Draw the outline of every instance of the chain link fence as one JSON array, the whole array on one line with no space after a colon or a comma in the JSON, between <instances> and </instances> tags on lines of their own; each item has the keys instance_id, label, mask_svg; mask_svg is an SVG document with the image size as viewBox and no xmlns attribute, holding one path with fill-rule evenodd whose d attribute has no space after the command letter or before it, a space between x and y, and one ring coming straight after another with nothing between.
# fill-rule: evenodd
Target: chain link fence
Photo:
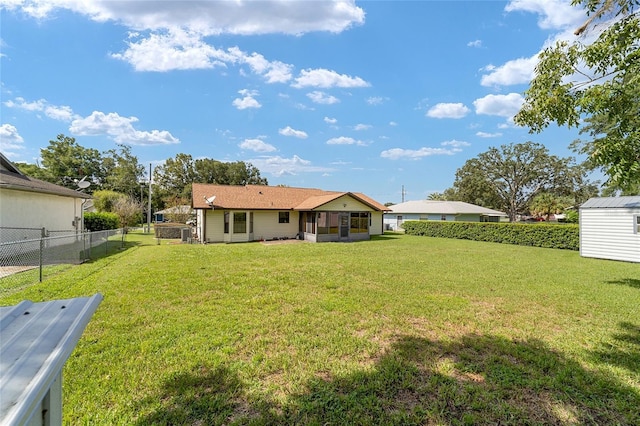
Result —
<instances>
[{"instance_id":1,"label":"chain link fence","mask_svg":"<svg viewBox=\"0 0 640 426\"><path fill-rule=\"evenodd\" d=\"M2 228L2 239L0 245L0 294L41 281L47 276L54 274L67 266L81 263L85 261L107 255L112 251L121 248L124 243L122 229L82 233L75 233L61 232L65 235L53 236L47 234L57 234L58 232L47 232L43 229L36 229ZM31 238L34 234L36 230L41 234L37 237Z\"/></svg>"}]
</instances>

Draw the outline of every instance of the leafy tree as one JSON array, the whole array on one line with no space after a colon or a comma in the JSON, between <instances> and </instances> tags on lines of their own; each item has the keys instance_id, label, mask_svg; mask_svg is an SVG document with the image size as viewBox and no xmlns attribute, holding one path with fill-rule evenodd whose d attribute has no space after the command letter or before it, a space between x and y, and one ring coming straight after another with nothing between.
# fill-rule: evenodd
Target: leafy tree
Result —
<instances>
[{"instance_id":1,"label":"leafy tree","mask_svg":"<svg viewBox=\"0 0 640 426\"><path fill-rule=\"evenodd\" d=\"M562 213L566 208L574 206L573 199L566 196L561 196L548 192L544 192L535 196L531 201L529 208L530 213L535 216L544 217L546 221L549 221L551 214L555 214Z\"/></svg>"},{"instance_id":2,"label":"leafy tree","mask_svg":"<svg viewBox=\"0 0 640 426\"><path fill-rule=\"evenodd\" d=\"M258 169L249 163L241 162L223 162L207 158L194 160L189 154L177 154L175 158L166 160L164 165L157 167L154 172L154 180L163 199L174 197L191 199L191 184L195 182L227 185L268 184L267 179L261 177Z\"/></svg>"},{"instance_id":3,"label":"leafy tree","mask_svg":"<svg viewBox=\"0 0 640 426\"><path fill-rule=\"evenodd\" d=\"M445 201L447 200L445 195L444 193L436 192L432 192L434 193L430 193L427 197L427 200L438 201Z\"/></svg>"},{"instance_id":4,"label":"leafy tree","mask_svg":"<svg viewBox=\"0 0 640 426\"><path fill-rule=\"evenodd\" d=\"M586 179L586 174L583 168L574 164L573 158L560 158L549 154L547 149L541 144L530 142L518 144L502 145L499 149L494 147L472 159L468 160L462 168L458 169L454 186L455 193L459 200L507 212L511 221L516 219L517 214L527 211L530 202L536 195L545 192L577 198L584 196L582 192L589 193L585 188L594 187Z\"/></svg>"},{"instance_id":5,"label":"leafy tree","mask_svg":"<svg viewBox=\"0 0 640 426\"><path fill-rule=\"evenodd\" d=\"M93 192L93 204L95 209L99 212L114 212L114 207L117 201L122 198L126 198L126 195L118 192L107 190L101 190Z\"/></svg>"},{"instance_id":6,"label":"leafy tree","mask_svg":"<svg viewBox=\"0 0 640 426\"><path fill-rule=\"evenodd\" d=\"M119 192L135 198L142 197L139 183L144 175L144 166L140 165L137 158L131 154L131 147L118 144L119 150L114 149L106 151L103 155L102 163L103 173L105 180L102 186L104 190L110 190Z\"/></svg>"},{"instance_id":7,"label":"leafy tree","mask_svg":"<svg viewBox=\"0 0 640 426\"><path fill-rule=\"evenodd\" d=\"M568 223L579 223L579 212L574 209L570 210L566 210L565 213L565 222Z\"/></svg>"},{"instance_id":8,"label":"leafy tree","mask_svg":"<svg viewBox=\"0 0 640 426\"><path fill-rule=\"evenodd\" d=\"M228 185L246 185L250 184L263 185L268 185L267 179L261 177L258 169L253 165L241 161L235 162L223 162L206 158L204 159L197 159L194 164L195 182Z\"/></svg>"},{"instance_id":9,"label":"leafy tree","mask_svg":"<svg viewBox=\"0 0 640 426\"><path fill-rule=\"evenodd\" d=\"M579 38L573 42L562 41L544 50L540 55L534 78L526 92L525 103L515 118L516 123L529 127L531 132L542 132L552 121L559 125L579 128L581 133L590 135L588 141L580 141L573 146L579 151L588 155L590 167L602 169L608 177L608 183L624 190L640 181L640 20L638 12L639 0L573 0L573 4L584 8L588 19L575 33Z\"/></svg>"},{"instance_id":10,"label":"leafy tree","mask_svg":"<svg viewBox=\"0 0 640 426\"><path fill-rule=\"evenodd\" d=\"M194 172L192 155L180 153L174 158L170 158L165 161L164 165L160 165L155 168L153 175L154 182L157 186L162 198L170 196L174 196L190 198L191 190L191 185L194 181Z\"/></svg>"},{"instance_id":11,"label":"leafy tree","mask_svg":"<svg viewBox=\"0 0 640 426\"><path fill-rule=\"evenodd\" d=\"M43 179L50 182L73 189L78 188L75 181L81 179L86 176L88 180L92 180L95 184L86 189L86 193L90 193L99 188L100 183L104 180L101 164L102 159L99 151L92 149L87 149L79 145L74 138L59 134L55 140L50 140L47 148L41 149L42 167L44 170Z\"/></svg>"},{"instance_id":12,"label":"leafy tree","mask_svg":"<svg viewBox=\"0 0 640 426\"><path fill-rule=\"evenodd\" d=\"M47 171L41 167L37 164L19 163L15 163L15 166L24 174L28 176L36 179L48 181Z\"/></svg>"},{"instance_id":13,"label":"leafy tree","mask_svg":"<svg viewBox=\"0 0 640 426\"><path fill-rule=\"evenodd\" d=\"M140 222L140 218L142 206L138 201L131 197L123 196L116 200L113 207L113 212L118 216L121 227L126 229L127 227L135 225Z\"/></svg>"},{"instance_id":14,"label":"leafy tree","mask_svg":"<svg viewBox=\"0 0 640 426\"><path fill-rule=\"evenodd\" d=\"M601 194L603 197L622 196L632 196L640 194L640 182L638 182L633 184L629 185L625 188L621 188L614 185L609 184L604 186Z\"/></svg>"},{"instance_id":15,"label":"leafy tree","mask_svg":"<svg viewBox=\"0 0 640 426\"><path fill-rule=\"evenodd\" d=\"M169 221L179 223L186 223L192 216L191 200L186 198L180 197L172 197L165 199L165 208L173 211L167 214L166 215Z\"/></svg>"}]
</instances>

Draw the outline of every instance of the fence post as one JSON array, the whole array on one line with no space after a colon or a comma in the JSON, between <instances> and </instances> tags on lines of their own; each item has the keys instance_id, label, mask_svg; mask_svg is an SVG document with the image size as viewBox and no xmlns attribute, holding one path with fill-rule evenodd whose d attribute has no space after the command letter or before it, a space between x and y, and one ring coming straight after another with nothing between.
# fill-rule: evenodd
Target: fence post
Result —
<instances>
[{"instance_id":1,"label":"fence post","mask_svg":"<svg viewBox=\"0 0 640 426\"><path fill-rule=\"evenodd\" d=\"M46 231L44 227L41 230L40 246L39 255L39 282L43 282L43 261L44 243L44 239L46 235Z\"/></svg>"}]
</instances>

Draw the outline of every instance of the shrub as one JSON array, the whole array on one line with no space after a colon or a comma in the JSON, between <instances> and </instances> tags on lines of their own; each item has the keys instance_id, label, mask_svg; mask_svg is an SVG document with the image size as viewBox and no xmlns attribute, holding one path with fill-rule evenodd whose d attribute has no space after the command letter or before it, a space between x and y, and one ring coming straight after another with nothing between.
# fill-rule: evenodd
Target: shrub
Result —
<instances>
[{"instance_id":1,"label":"shrub","mask_svg":"<svg viewBox=\"0 0 640 426\"><path fill-rule=\"evenodd\" d=\"M114 213L102 212L92 212L84 214L84 222L85 230L90 232L114 229L118 229L120 221L118 216Z\"/></svg>"},{"instance_id":2,"label":"shrub","mask_svg":"<svg viewBox=\"0 0 640 426\"><path fill-rule=\"evenodd\" d=\"M579 226L570 224L562 225L533 224L499 223L455 222L423 221L405 221L402 226L407 234L436 237L462 239L549 248L579 250Z\"/></svg>"}]
</instances>

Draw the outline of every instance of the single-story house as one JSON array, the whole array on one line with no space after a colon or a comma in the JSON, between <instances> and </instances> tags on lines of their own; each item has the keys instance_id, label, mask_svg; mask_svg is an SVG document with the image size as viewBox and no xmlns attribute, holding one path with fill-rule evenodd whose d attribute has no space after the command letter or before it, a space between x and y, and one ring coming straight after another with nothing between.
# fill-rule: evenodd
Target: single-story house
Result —
<instances>
[{"instance_id":1,"label":"single-story house","mask_svg":"<svg viewBox=\"0 0 640 426\"><path fill-rule=\"evenodd\" d=\"M368 240L371 235L379 235L383 233L383 214L387 207L361 193L327 191L318 189L255 185L230 185L192 184L192 206L196 211L196 231L198 239L203 243L226 242L224 243L295 238L315 242Z\"/></svg>"},{"instance_id":2,"label":"single-story house","mask_svg":"<svg viewBox=\"0 0 640 426\"><path fill-rule=\"evenodd\" d=\"M85 193L26 176L0 152L0 227L4 230L8 228L43 228L47 231L81 231L83 227L83 213L85 205L89 202L92 197Z\"/></svg>"},{"instance_id":3,"label":"single-story house","mask_svg":"<svg viewBox=\"0 0 640 426\"><path fill-rule=\"evenodd\" d=\"M388 207L389 211L384 214L384 223L385 229L397 231L402 229L401 225L404 221L415 220L460 221L471 222L499 222L501 218L508 218L506 213L490 209L469 203L458 201L416 200L392 205Z\"/></svg>"},{"instance_id":4,"label":"single-story house","mask_svg":"<svg viewBox=\"0 0 640 426\"><path fill-rule=\"evenodd\" d=\"M621 197L599 197L590 199L580 206L579 213L580 254L584 257L607 259L634 262L640 262L640 196L623 196Z\"/></svg>"}]
</instances>

